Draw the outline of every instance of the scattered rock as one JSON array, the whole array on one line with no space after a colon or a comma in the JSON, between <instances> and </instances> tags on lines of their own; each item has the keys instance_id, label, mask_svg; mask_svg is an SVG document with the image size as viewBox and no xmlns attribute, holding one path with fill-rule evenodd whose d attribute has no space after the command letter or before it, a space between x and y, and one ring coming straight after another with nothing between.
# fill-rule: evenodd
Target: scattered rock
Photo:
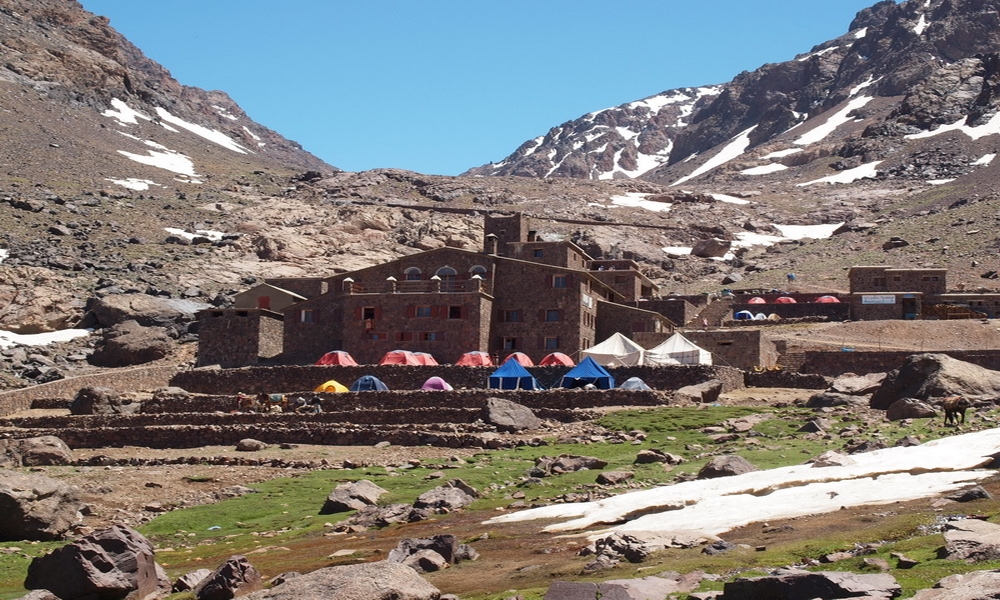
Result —
<instances>
[{"instance_id":1,"label":"scattered rock","mask_svg":"<svg viewBox=\"0 0 1000 600\"><path fill-rule=\"evenodd\" d=\"M379 498L388 491L368 480L361 480L339 485L329 494L319 514L331 514L364 508L366 506L375 505Z\"/></svg>"},{"instance_id":2,"label":"scattered rock","mask_svg":"<svg viewBox=\"0 0 1000 600\"><path fill-rule=\"evenodd\" d=\"M472 503L479 496L477 492L459 480L454 480L445 485L434 488L420 495L412 506L416 509L429 509L440 513L453 511ZM475 495L468 493L472 491Z\"/></svg>"},{"instance_id":3,"label":"scattered rock","mask_svg":"<svg viewBox=\"0 0 1000 600\"><path fill-rule=\"evenodd\" d=\"M439 600L440 591L421 577L412 569L400 564L380 561L369 563L322 568L288 580L281 584L246 596L246 600L302 600L308 598L335 598L339 600Z\"/></svg>"},{"instance_id":4,"label":"scattered rock","mask_svg":"<svg viewBox=\"0 0 1000 600\"><path fill-rule=\"evenodd\" d=\"M164 327L145 327L134 321L127 321L105 330L103 338L89 358L92 365L115 368L143 364L162 359L169 355L173 343Z\"/></svg>"},{"instance_id":5,"label":"scattered rock","mask_svg":"<svg viewBox=\"0 0 1000 600\"><path fill-rule=\"evenodd\" d=\"M742 457L735 455L724 455L712 458L698 473L697 478L703 479L732 476L757 471L758 468Z\"/></svg>"},{"instance_id":6,"label":"scattered rock","mask_svg":"<svg viewBox=\"0 0 1000 600\"><path fill-rule=\"evenodd\" d=\"M992 499L992 495L987 490L978 485L973 487L958 491L945 496L946 499L962 503L980 499Z\"/></svg>"},{"instance_id":7,"label":"scattered rock","mask_svg":"<svg viewBox=\"0 0 1000 600\"><path fill-rule=\"evenodd\" d=\"M237 555L231 557L200 582L193 591L196 600L230 600L238 596L242 596L261 589L263 585L261 574L249 563L245 556Z\"/></svg>"},{"instance_id":8,"label":"scattered rock","mask_svg":"<svg viewBox=\"0 0 1000 600\"><path fill-rule=\"evenodd\" d=\"M864 375L857 375L853 373L847 373L834 379L830 386L829 391L835 393L856 396L868 395L874 393L881 385L886 375L885 373L872 373Z\"/></svg>"},{"instance_id":9,"label":"scattered rock","mask_svg":"<svg viewBox=\"0 0 1000 600\"><path fill-rule=\"evenodd\" d=\"M484 422L494 425L501 431L514 432L530 429L536 429L542 426L542 420L537 417L531 409L523 405L504 399L491 397L487 399L481 417Z\"/></svg>"},{"instance_id":10,"label":"scattered rock","mask_svg":"<svg viewBox=\"0 0 1000 600\"><path fill-rule=\"evenodd\" d=\"M674 577L654 576L633 579L611 580L599 583L557 581L552 583L544 596L544 600L577 600L593 598L602 598L610 600L643 600L651 598L666 598L676 594L685 594L698 588L704 573L696 572L682 576L676 573Z\"/></svg>"},{"instance_id":11,"label":"scattered rock","mask_svg":"<svg viewBox=\"0 0 1000 600\"><path fill-rule=\"evenodd\" d=\"M902 593L902 589L893 576L884 573L874 574L858 574L846 572L817 572L792 571L778 575L737 580L725 584L721 600L770 600L778 598L786 600L806 600L816 598L831 600L847 598L866 598L883 600L896 597Z\"/></svg>"},{"instance_id":12,"label":"scattered rock","mask_svg":"<svg viewBox=\"0 0 1000 600\"><path fill-rule=\"evenodd\" d=\"M174 583L172 587L173 592L178 592L193 591L197 585L213 572L208 569L199 569L188 573L178 578Z\"/></svg>"},{"instance_id":13,"label":"scattered rock","mask_svg":"<svg viewBox=\"0 0 1000 600\"><path fill-rule=\"evenodd\" d=\"M263 450L269 447L267 443L251 438L245 438L238 442L235 449L242 452L254 452Z\"/></svg>"},{"instance_id":14,"label":"scattered rock","mask_svg":"<svg viewBox=\"0 0 1000 600\"><path fill-rule=\"evenodd\" d=\"M630 471L607 471L601 473L597 476L596 483L603 485L618 485L630 480L635 477L635 473Z\"/></svg>"},{"instance_id":15,"label":"scattered rock","mask_svg":"<svg viewBox=\"0 0 1000 600\"><path fill-rule=\"evenodd\" d=\"M973 600L995 598L1000 585L1000 571L990 570L988 571L975 571L967 573L951 575L940 580L931 588L918 591L911 600Z\"/></svg>"},{"instance_id":16,"label":"scattered rock","mask_svg":"<svg viewBox=\"0 0 1000 600\"><path fill-rule=\"evenodd\" d=\"M108 415L127 414L133 414L139 411L140 403L133 403L129 400L123 398L113 389L105 387L85 387L78 391L69 407L72 415L95 415L104 414Z\"/></svg>"},{"instance_id":17,"label":"scattered rock","mask_svg":"<svg viewBox=\"0 0 1000 600\"><path fill-rule=\"evenodd\" d=\"M1000 525L975 519L965 519L947 523L944 535L946 545L938 553L939 557L954 560L963 560L973 562L1000 559Z\"/></svg>"},{"instance_id":18,"label":"scattered rock","mask_svg":"<svg viewBox=\"0 0 1000 600\"><path fill-rule=\"evenodd\" d=\"M40 474L30 474L4 470L0 470L0 515L0 541L34 540L45 541L61 539L75 526L82 521L81 511L84 505L79 496L79 490L59 481Z\"/></svg>"},{"instance_id":19,"label":"scattered rock","mask_svg":"<svg viewBox=\"0 0 1000 600\"><path fill-rule=\"evenodd\" d=\"M155 564L153 546L143 535L128 527L118 525L93 533L47 554L33 559L29 566L24 585L27 589L47 589L63 600L91 598L156 598L166 596L170 590L170 584L162 570Z\"/></svg>"}]
</instances>

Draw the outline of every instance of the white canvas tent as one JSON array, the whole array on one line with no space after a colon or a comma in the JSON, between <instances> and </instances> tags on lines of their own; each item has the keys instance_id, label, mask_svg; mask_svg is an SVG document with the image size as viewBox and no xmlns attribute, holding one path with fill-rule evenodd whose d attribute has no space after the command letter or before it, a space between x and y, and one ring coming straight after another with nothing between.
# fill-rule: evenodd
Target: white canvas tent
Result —
<instances>
[{"instance_id":1,"label":"white canvas tent","mask_svg":"<svg viewBox=\"0 0 1000 600\"><path fill-rule=\"evenodd\" d=\"M646 364L654 365L679 364L695 364L712 365L712 357L710 352L701 348L683 336L679 332L675 334L657 346L646 351Z\"/></svg>"},{"instance_id":2,"label":"white canvas tent","mask_svg":"<svg viewBox=\"0 0 1000 600\"><path fill-rule=\"evenodd\" d=\"M631 366L643 364L644 348L621 333L616 332L606 340L588 349L581 351L582 356L591 357L594 361L603 366Z\"/></svg>"}]
</instances>

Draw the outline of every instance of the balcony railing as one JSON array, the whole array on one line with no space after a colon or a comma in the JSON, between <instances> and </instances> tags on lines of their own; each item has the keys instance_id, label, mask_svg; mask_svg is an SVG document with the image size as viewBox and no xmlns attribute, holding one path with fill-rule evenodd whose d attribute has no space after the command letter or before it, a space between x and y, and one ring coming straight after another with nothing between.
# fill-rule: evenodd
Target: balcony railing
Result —
<instances>
[{"instance_id":1,"label":"balcony railing","mask_svg":"<svg viewBox=\"0 0 1000 600\"><path fill-rule=\"evenodd\" d=\"M362 282L344 281L342 288L343 294L423 294L446 293L475 293L480 292L489 293L488 283L481 279L459 281L441 280L412 280L396 281L390 280L378 282Z\"/></svg>"}]
</instances>

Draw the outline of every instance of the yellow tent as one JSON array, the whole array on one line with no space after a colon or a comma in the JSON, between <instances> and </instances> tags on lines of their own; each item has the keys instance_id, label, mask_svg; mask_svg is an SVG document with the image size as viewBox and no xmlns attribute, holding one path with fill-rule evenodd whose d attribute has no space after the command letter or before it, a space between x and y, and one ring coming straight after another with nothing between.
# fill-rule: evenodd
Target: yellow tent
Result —
<instances>
[{"instance_id":1,"label":"yellow tent","mask_svg":"<svg viewBox=\"0 0 1000 600\"><path fill-rule=\"evenodd\" d=\"M346 386L334 380L329 380L317 387L313 392L339 393L344 392L348 392L349 390Z\"/></svg>"}]
</instances>

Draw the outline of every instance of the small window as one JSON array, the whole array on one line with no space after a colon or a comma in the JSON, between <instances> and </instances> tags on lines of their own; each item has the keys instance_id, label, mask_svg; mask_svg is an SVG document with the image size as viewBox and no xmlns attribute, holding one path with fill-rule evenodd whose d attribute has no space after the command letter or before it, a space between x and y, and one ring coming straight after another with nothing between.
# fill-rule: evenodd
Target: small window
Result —
<instances>
[{"instance_id":1,"label":"small window","mask_svg":"<svg viewBox=\"0 0 1000 600\"><path fill-rule=\"evenodd\" d=\"M407 331L402 332L398 332L396 336L396 340L402 342L408 342L413 340L413 332Z\"/></svg>"},{"instance_id":2,"label":"small window","mask_svg":"<svg viewBox=\"0 0 1000 600\"><path fill-rule=\"evenodd\" d=\"M411 281L416 281L421 279L422 274L420 269L416 267L409 267L404 272L404 280Z\"/></svg>"},{"instance_id":3,"label":"small window","mask_svg":"<svg viewBox=\"0 0 1000 600\"><path fill-rule=\"evenodd\" d=\"M544 256L544 251L541 249L535 249L533 252L533 257L538 258L540 258Z\"/></svg>"},{"instance_id":4,"label":"small window","mask_svg":"<svg viewBox=\"0 0 1000 600\"><path fill-rule=\"evenodd\" d=\"M442 334L439 332L420 332L419 337L420 341L440 341Z\"/></svg>"},{"instance_id":5,"label":"small window","mask_svg":"<svg viewBox=\"0 0 1000 600\"><path fill-rule=\"evenodd\" d=\"M504 350L514 350L518 348L517 338L513 337L503 337L502 340L502 346Z\"/></svg>"},{"instance_id":6,"label":"small window","mask_svg":"<svg viewBox=\"0 0 1000 600\"><path fill-rule=\"evenodd\" d=\"M501 322L521 322L522 320L521 314L522 314L520 310L502 310L500 317Z\"/></svg>"},{"instance_id":7,"label":"small window","mask_svg":"<svg viewBox=\"0 0 1000 600\"><path fill-rule=\"evenodd\" d=\"M548 350L555 350L559 348L559 337L544 337L544 348Z\"/></svg>"},{"instance_id":8,"label":"small window","mask_svg":"<svg viewBox=\"0 0 1000 600\"><path fill-rule=\"evenodd\" d=\"M448 306L448 319L462 319L462 306Z\"/></svg>"},{"instance_id":9,"label":"small window","mask_svg":"<svg viewBox=\"0 0 1000 600\"><path fill-rule=\"evenodd\" d=\"M547 322L560 322L560 310L556 309L549 309L545 311L544 320Z\"/></svg>"},{"instance_id":10,"label":"small window","mask_svg":"<svg viewBox=\"0 0 1000 600\"><path fill-rule=\"evenodd\" d=\"M367 339L375 341L382 340L387 340L388 338L387 334L383 332L367 332Z\"/></svg>"},{"instance_id":11,"label":"small window","mask_svg":"<svg viewBox=\"0 0 1000 600\"><path fill-rule=\"evenodd\" d=\"M432 313L431 306L416 306L415 317L431 317Z\"/></svg>"},{"instance_id":12,"label":"small window","mask_svg":"<svg viewBox=\"0 0 1000 600\"><path fill-rule=\"evenodd\" d=\"M303 323L312 323L316 322L315 310L309 309L305 309L300 312L300 321Z\"/></svg>"},{"instance_id":13,"label":"small window","mask_svg":"<svg viewBox=\"0 0 1000 600\"><path fill-rule=\"evenodd\" d=\"M376 313L375 307L362 307L362 320L371 320L375 319Z\"/></svg>"},{"instance_id":14,"label":"small window","mask_svg":"<svg viewBox=\"0 0 1000 600\"><path fill-rule=\"evenodd\" d=\"M470 276L478 275L483 276L487 274L487 269L483 266L479 265L475 265L469 269Z\"/></svg>"},{"instance_id":15,"label":"small window","mask_svg":"<svg viewBox=\"0 0 1000 600\"><path fill-rule=\"evenodd\" d=\"M557 275L552 277L552 288L567 288L568 286L567 277L564 275Z\"/></svg>"}]
</instances>

